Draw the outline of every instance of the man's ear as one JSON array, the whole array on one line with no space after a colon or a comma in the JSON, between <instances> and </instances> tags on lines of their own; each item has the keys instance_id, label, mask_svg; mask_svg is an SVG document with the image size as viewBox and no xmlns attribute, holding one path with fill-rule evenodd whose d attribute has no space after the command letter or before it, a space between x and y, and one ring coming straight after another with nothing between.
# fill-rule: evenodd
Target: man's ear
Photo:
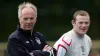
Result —
<instances>
[{"instance_id":1,"label":"man's ear","mask_svg":"<svg viewBox=\"0 0 100 56\"><path fill-rule=\"evenodd\" d=\"M20 26L20 23L21 19L18 19L18 22Z\"/></svg>"},{"instance_id":2,"label":"man's ear","mask_svg":"<svg viewBox=\"0 0 100 56\"><path fill-rule=\"evenodd\" d=\"M73 20L71 22L73 26L75 24L75 20Z\"/></svg>"}]
</instances>

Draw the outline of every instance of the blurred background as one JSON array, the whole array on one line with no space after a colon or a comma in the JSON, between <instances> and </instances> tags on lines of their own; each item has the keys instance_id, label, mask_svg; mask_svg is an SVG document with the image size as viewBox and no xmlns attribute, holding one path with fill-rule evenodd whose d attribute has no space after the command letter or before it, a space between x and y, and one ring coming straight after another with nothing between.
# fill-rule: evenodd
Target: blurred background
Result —
<instances>
[{"instance_id":1,"label":"blurred background","mask_svg":"<svg viewBox=\"0 0 100 56\"><path fill-rule=\"evenodd\" d=\"M92 52L92 56L100 56L100 24L99 26L100 22L100 0L0 0L0 56L4 56L8 55L6 53L6 49L7 41L9 34L11 34L16 28L19 23L18 22L18 17L17 13L18 9L18 5L23 2L28 2L26 1L33 3L37 8L38 9L38 13L37 22L35 26L35 30L40 32L44 35L47 42L48 42L52 47L55 42L55 41L59 39L61 35L68 31L72 29L72 27L71 23L72 17L75 11L80 10L85 10L90 14L91 20L91 24L88 32L87 33L91 38L93 42L93 48L92 46L93 51Z\"/></svg>"}]
</instances>

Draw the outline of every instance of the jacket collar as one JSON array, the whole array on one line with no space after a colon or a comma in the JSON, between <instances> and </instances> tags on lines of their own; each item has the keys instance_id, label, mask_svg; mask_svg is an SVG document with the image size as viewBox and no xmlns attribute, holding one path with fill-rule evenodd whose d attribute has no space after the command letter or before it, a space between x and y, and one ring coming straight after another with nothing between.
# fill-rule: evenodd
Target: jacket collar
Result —
<instances>
[{"instance_id":1,"label":"jacket collar","mask_svg":"<svg viewBox=\"0 0 100 56\"><path fill-rule=\"evenodd\" d=\"M20 26L17 26L17 30L23 34L26 38L31 38L32 34L33 36L34 31L26 30L21 29Z\"/></svg>"}]
</instances>

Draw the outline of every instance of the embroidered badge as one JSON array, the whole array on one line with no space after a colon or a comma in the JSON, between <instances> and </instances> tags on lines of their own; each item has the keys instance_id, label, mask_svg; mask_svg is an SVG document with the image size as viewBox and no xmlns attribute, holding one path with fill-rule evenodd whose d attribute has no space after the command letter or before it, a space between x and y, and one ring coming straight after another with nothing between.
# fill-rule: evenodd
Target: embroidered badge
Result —
<instances>
[{"instance_id":1,"label":"embroidered badge","mask_svg":"<svg viewBox=\"0 0 100 56\"><path fill-rule=\"evenodd\" d=\"M26 41L26 43L29 43L29 41Z\"/></svg>"},{"instance_id":2,"label":"embroidered badge","mask_svg":"<svg viewBox=\"0 0 100 56\"><path fill-rule=\"evenodd\" d=\"M35 36L35 40L36 40L38 44L41 44L40 39L36 37Z\"/></svg>"},{"instance_id":3,"label":"embroidered badge","mask_svg":"<svg viewBox=\"0 0 100 56\"><path fill-rule=\"evenodd\" d=\"M81 45L82 55L85 55L85 48L86 47L82 46Z\"/></svg>"}]
</instances>

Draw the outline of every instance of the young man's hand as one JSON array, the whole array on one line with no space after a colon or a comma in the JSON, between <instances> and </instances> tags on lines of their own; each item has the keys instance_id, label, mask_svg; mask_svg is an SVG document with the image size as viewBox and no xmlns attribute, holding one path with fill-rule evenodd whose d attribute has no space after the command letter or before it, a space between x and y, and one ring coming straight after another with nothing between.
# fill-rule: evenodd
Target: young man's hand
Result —
<instances>
[{"instance_id":1,"label":"young man's hand","mask_svg":"<svg viewBox=\"0 0 100 56\"><path fill-rule=\"evenodd\" d=\"M43 49L43 51L45 51L49 52L54 48L50 47L52 46L46 45L45 46Z\"/></svg>"}]
</instances>

